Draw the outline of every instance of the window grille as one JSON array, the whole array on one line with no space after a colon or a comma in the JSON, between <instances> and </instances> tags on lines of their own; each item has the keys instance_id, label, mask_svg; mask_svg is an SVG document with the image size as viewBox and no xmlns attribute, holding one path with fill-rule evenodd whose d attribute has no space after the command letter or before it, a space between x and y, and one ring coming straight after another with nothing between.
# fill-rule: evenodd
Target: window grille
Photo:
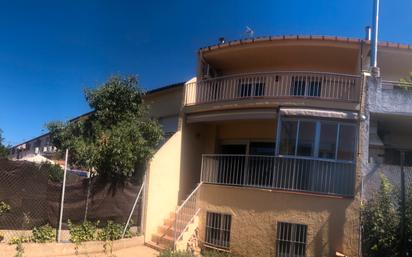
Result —
<instances>
[{"instance_id":1,"label":"window grille","mask_svg":"<svg viewBox=\"0 0 412 257\"><path fill-rule=\"evenodd\" d=\"M283 222L278 222L277 227L277 243L276 247L277 257L305 257L306 253L307 229L307 225L287 223Z\"/></svg>"},{"instance_id":2,"label":"window grille","mask_svg":"<svg viewBox=\"0 0 412 257\"><path fill-rule=\"evenodd\" d=\"M215 247L222 248L226 248L226 249L230 247L230 239L231 219L231 215L223 214L219 213L207 212L206 223L206 229L205 242L210 245Z\"/></svg>"}]
</instances>

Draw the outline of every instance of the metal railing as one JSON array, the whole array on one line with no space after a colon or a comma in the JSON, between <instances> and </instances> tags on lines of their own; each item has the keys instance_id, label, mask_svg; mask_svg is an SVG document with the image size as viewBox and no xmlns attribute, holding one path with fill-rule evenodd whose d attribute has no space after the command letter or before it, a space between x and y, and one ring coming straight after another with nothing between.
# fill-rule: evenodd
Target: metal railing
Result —
<instances>
[{"instance_id":1,"label":"metal railing","mask_svg":"<svg viewBox=\"0 0 412 257\"><path fill-rule=\"evenodd\" d=\"M181 238L189 225L194 219L199 212L201 208L198 208L198 201L199 193L202 183L201 181L198 185L186 199L178 208L175 213L174 232L174 248L176 248L176 244Z\"/></svg>"},{"instance_id":2,"label":"metal railing","mask_svg":"<svg viewBox=\"0 0 412 257\"><path fill-rule=\"evenodd\" d=\"M308 98L354 102L358 102L360 97L360 77L352 75L329 73L303 72L272 72L270 73L258 73L226 76L202 80L201 81L187 84L185 88L185 105L192 105L225 101L262 98L284 98L289 97Z\"/></svg>"},{"instance_id":3,"label":"metal railing","mask_svg":"<svg viewBox=\"0 0 412 257\"><path fill-rule=\"evenodd\" d=\"M205 183L254 187L261 188L308 192L344 196L353 196L354 192L355 172L355 164L347 162L338 162L325 160L284 157L249 155L203 155L202 160L202 170L201 181Z\"/></svg>"},{"instance_id":4,"label":"metal railing","mask_svg":"<svg viewBox=\"0 0 412 257\"><path fill-rule=\"evenodd\" d=\"M412 89L412 82L402 81L396 81L382 80L382 86L388 88L395 88L408 89Z\"/></svg>"}]
</instances>

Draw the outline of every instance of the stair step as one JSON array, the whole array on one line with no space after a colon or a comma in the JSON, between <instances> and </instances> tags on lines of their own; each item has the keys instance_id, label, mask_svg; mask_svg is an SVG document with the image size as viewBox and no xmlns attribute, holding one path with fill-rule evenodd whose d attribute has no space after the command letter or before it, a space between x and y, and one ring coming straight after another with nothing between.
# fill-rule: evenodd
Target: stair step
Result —
<instances>
[{"instance_id":1,"label":"stair step","mask_svg":"<svg viewBox=\"0 0 412 257\"><path fill-rule=\"evenodd\" d=\"M161 245L154 243L156 242L149 241L147 242L145 242L144 245L149 247L155 250L161 252L159 251L163 251L167 249L168 248L165 248Z\"/></svg>"},{"instance_id":2,"label":"stair step","mask_svg":"<svg viewBox=\"0 0 412 257\"><path fill-rule=\"evenodd\" d=\"M166 249L168 248L172 248L173 246L174 238L171 236L165 235L156 234L152 235L151 241L159 245L160 245Z\"/></svg>"},{"instance_id":3,"label":"stair step","mask_svg":"<svg viewBox=\"0 0 412 257\"><path fill-rule=\"evenodd\" d=\"M171 236L174 236L174 227L172 226L161 225L163 226L159 226L158 229L159 234Z\"/></svg>"}]
</instances>

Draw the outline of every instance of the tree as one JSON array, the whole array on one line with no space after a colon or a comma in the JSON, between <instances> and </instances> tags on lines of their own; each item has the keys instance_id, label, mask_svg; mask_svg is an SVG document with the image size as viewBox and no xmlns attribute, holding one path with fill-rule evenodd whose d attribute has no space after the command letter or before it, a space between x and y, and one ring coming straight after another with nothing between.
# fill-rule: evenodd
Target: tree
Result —
<instances>
[{"instance_id":1,"label":"tree","mask_svg":"<svg viewBox=\"0 0 412 257\"><path fill-rule=\"evenodd\" d=\"M10 152L9 153L9 149L10 147L4 145L4 138L2 136L3 131L0 128L0 159L3 158L7 158Z\"/></svg>"},{"instance_id":2,"label":"tree","mask_svg":"<svg viewBox=\"0 0 412 257\"><path fill-rule=\"evenodd\" d=\"M363 230L362 243L362 247L364 254L363 256L369 257L392 256L398 256L399 236L399 215L397 205L398 198L387 178L382 175L381 178L380 190L369 200L366 203L362 210L362 224Z\"/></svg>"},{"instance_id":3,"label":"tree","mask_svg":"<svg viewBox=\"0 0 412 257\"><path fill-rule=\"evenodd\" d=\"M156 148L162 139L162 131L157 121L149 117L148 108L143 100L144 92L140 89L136 77L132 76L124 78L119 76L114 76L97 89L85 89L85 98L89 105L94 111L84 119L69 123L59 122L52 122L46 125L51 134L52 143L59 149L69 149L69 164L94 171L101 175L116 177L128 177L133 175L138 169L143 167L152 156Z\"/></svg>"}]
</instances>

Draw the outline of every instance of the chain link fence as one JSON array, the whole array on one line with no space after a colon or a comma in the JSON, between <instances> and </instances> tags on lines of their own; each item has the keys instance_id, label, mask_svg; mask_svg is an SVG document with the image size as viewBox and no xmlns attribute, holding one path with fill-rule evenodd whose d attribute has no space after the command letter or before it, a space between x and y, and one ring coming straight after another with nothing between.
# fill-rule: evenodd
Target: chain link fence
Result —
<instances>
[{"instance_id":1,"label":"chain link fence","mask_svg":"<svg viewBox=\"0 0 412 257\"><path fill-rule=\"evenodd\" d=\"M62 174L52 174L49 166L35 164L23 161L0 160L0 211L0 243L8 243L13 238L31 236L33 228L48 224L58 230L62 190ZM71 239L68 230L68 219L74 224L81 224L85 221L99 221L102 227L109 221L121 224L126 224L137 195L141 186L141 182L135 179L121 180L112 180L97 176L90 178L80 176L68 171L67 173L63 211L61 241L67 241ZM131 230L136 233L140 232L142 202L142 195L139 200L131 216L132 222Z\"/></svg>"}]
</instances>

